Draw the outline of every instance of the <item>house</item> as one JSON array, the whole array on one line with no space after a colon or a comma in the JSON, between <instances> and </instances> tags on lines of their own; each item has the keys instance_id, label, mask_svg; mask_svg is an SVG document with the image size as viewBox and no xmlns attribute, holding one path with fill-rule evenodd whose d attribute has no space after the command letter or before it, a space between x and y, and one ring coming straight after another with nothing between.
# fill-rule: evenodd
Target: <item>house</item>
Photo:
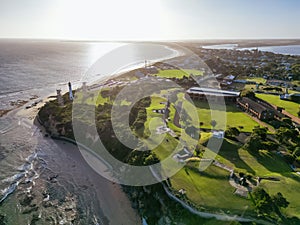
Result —
<instances>
[{"instance_id":1,"label":"house","mask_svg":"<svg viewBox=\"0 0 300 225\"><path fill-rule=\"evenodd\" d=\"M151 74L157 74L159 72L157 68L153 66L150 66L146 68L148 73Z\"/></svg>"},{"instance_id":2,"label":"house","mask_svg":"<svg viewBox=\"0 0 300 225\"><path fill-rule=\"evenodd\" d=\"M219 89L207 88L197 87L193 87L187 90L187 94L194 100L199 100L206 101L208 98L210 102L219 102L223 101L230 102L236 102L237 98L240 96L240 92L230 91Z\"/></svg>"},{"instance_id":3,"label":"house","mask_svg":"<svg viewBox=\"0 0 300 225\"><path fill-rule=\"evenodd\" d=\"M223 139L225 135L225 132L221 130L219 131L213 131L213 137L220 139Z\"/></svg>"},{"instance_id":4,"label":"house","mask_svg":"<svg viewBox=\"0 0 300 225\"><path fill-rule=\"evenodd\" d=\"M250 114L251 114L261 120L266 120L273 119L275 115L275 111L274 109L255 101L249 98L245 97L238 99L237 103L241 108L241 109Z\"/></svg>"},{"instance_id":5,"label":"house","mask_svg":"<svg viewBox=\"0 0 300 225\"><path fill-rule=\"evenodd\" d=\"M227 81L233 81L235 77L234 75L229 75L223 78L223 79Z\"/></svg>"}]
</instances>

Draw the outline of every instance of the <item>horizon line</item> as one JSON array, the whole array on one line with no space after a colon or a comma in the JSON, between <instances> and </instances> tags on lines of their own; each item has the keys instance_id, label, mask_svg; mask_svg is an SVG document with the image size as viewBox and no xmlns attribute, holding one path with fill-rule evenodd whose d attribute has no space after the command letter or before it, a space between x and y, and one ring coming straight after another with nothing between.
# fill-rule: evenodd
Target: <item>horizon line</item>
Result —
<instances>
[{"instance_id":1,"label":"horizon line","mask_svg":"<svg viewBox=\"0 0 300 225\"><path fill-rule=\"evenodd\" d=\"M22 37L0 37L0 40L22 40L27 41L25 40L32 41L30 40L39 41L52 41L73 42L179 42L186 41L184 42L201 41L245 41L266 40L275 40L279 41L280 40L299 41L300 39L300 38L290 37L273 37L255 38L251 37L243 38L236 37L228 38L194 38L186 39L188 38L176 39L124 39L82 39L54 38L44 38Z\"/></svg>"}]
</instances>

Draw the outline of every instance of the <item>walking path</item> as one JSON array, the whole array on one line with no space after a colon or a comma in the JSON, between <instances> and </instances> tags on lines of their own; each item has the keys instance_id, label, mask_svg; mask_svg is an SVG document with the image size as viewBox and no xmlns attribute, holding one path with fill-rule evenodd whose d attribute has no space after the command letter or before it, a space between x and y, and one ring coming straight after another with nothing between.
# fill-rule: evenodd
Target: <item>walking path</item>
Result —
<instances>
[{"instance_id":1,"label":"walking path","mask_svg":"<svg viewBox=\"0 0 300 225\"><path fill-rule=\"evenodd\" d=\"M162 182L161 183L166 193L169 197L177 202L190 212L203 218L214 218L218 220L224 221L228 221L249 222L255 222L260 224L269 225L273 225L273 224L263 220L258 220L254 218L246 218L242 216L213 213L200 211L196 209L189 205L184 201L175 196L169 189L169 187ZM215 165L220 167L228 171L233 171L233 169L225 165L218 162L214 162ZM158 174L150 167L150 170L155 178L156 177L157 180L161 180Z\"/></svg>"},{"instance_id":2,"label":"walking path","mask_svg":"<svg viewBox=\"0 0 300 225\"><path fill-rule=\"evenodd\" d=\"M293 122L294 122L300 125L300 118L297 117L291 114L285 110L283 110L282 113L287 116L291 118Z\"/></svg>"}]
</instances>

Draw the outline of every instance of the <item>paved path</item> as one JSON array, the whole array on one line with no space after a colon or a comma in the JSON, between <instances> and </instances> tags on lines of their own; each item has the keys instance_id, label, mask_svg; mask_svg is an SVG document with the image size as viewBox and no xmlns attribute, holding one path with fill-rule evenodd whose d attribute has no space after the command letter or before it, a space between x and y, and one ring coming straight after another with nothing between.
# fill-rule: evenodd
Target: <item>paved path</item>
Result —
<instances>
[{"instance_id":1,"label":"paved path","mask_svg":"<svg viewBox=\"0 0 300 225\"><path fill-rule=\"evenodd\" d=\"M232 215L213 213L206 212L200 211L187 204L186 202L176 197L169 189L164 183L161 183L166 193L170 198L174 200L180 204L186 209L192 213L199 216L203 218L214 218L218 220L225 221L229 221L250 222L256 222L260 224L269 225L273 225L273 224L263 220L259 220L250 217L248 218L242 216ZM216 161L213 164L224 169L232 173L233 169L223 164ZM150 167L150 169L153 175L159 180L161 179L159 177L154 170ZM203 159L206 160L212 160L210 159ZM233 185L234 187L237 185Z\"/></svg>"},{"instance_id":2,"label":"paved path","mask_svg":"<svg viewBox=\"0 0 300 225\"><path fill-rule=\"evenodd\" d=\"M166 186L167 185L162 184L165 191L168 196L172 199L176 201L180 204L186 209L192 213L197 215L203 218L214 218L218 220L225 221L230 221L249 222L255 222L261 224L268 225L272 225L274 224L267 221L254 219L255 218L246 218L242 216L232 215L221 214L204 212L197 210L192 207L185 202L175 196L170 192Z\"/></svg>"},{"instance_id":3,"label":"paved path","mask_svg":"<svg viewBox=\"0 0 300 225\"><path fill-rule=\"evenodd\" d=\"M297 117L291 114L285 110L283 110L282 113L287 116L291 118L293 122L294 122L300 125L300 118Z\"/></svg>"}]
</instances>

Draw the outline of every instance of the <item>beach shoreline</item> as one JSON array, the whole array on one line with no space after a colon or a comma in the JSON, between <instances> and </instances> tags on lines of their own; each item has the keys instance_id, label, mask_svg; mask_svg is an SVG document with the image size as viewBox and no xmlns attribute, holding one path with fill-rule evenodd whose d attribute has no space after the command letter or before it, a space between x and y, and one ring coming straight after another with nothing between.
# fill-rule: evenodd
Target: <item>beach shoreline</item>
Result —
<instances>
[{"instance_id":1,"label":"beach shoreline","mask_svg":"<svg viewBox=\"0 0 300 225\"><path fill-rule=\"evenodd\" d=\"M136 210L132 208L130 200L122 189L121 185L112 182L101 176L90 167L84 159L76 145L62 140L56 140L45 136L46 132L43 126L37 122L37 115L41 107L47 102L51 100L47 97L35 106L27 109L21 106L11 110L3 117L9 117L27 124L33 130L37 130L41 132L35 132L35 135L39 142L47 142L48 145L54 146L54 151L50 152L44 149L40 149L38 153L47 157L42 160L47 162L49 155L55 160L56 168L51 168L53 165L49 161L47 164L51 165L48 169L52 171L58 170L59 172L54 176L58 176L62 183L68 183L70 179L75 181L77 187L86 186L91 191L90 195L96 195L95 202L101 206L95 211L101 211L99 217L104 218L101 224L113 224L117 225L122 224L126 224L130 225L143 223ZM35 182L38 186L45 188L49 182L49 177L44 177L41 175ZM37 196L39 195L32 189L33 194ZM23 186L21 182L19 189L22 190ZM35 190L39 192L42 190Z\"/></svg>"},{"instance_id":2,"label":"beach shoreline","mask_svg":"<svg viewBox=\"0 0 300 225\"><path fill-rule=\"evenodd\" d=\"M126 224L130 225L135 224L142 224L142 219L138 214L137 210L132 208L132 204L127 195L123 190L121 185L110 181L100 175L91 168L84 159L76 145L67 142L63 140L57 140L47 137L45 129L42 125L37 123L37 116L40 109L47 102L52 100L53 94L46 93L48 94L38 97L39 101L38 103L26 109L25 104L29 105L36 100L28 100L21 105L17 105L17 107L6 111L1 118L3 120L8 119L24 124L32 131L32 135L36 136L38 142L45 143L50 146L54 147L54 150L44 149L37 150L39 154L43 155L40 159L50 165L49 169L54 171L56 170L61 172L53 175L41 175L36 181L43 190L47 185L52 176L58 176L62 183L75 182L72 180L76 180L76 186L86 186L90 191L89 196L93 193L97 196L94 200L100 205L99 210L99 214L103 221L100 221L104 224ZM183 53L175 50L169 46L165 47L173 49L173 53L163 58L159 59L154 62L167 60L182 56ZM131 71L132 69L110 77L106 77L106 80L113 79ZM53 164L46 161L50 158L55 161L55 169ZM23 184L20 184L18 188L19 190L23 190ZM33 192L39 192L42 190L35 189L33 187ZM42 197L37 197L37 199L42 199ZM17 195L20 195L18 190ZM71 167L72 172L69 171ZM6 200L4 200L5 205Z\"/></svg>"}]
</instances>

